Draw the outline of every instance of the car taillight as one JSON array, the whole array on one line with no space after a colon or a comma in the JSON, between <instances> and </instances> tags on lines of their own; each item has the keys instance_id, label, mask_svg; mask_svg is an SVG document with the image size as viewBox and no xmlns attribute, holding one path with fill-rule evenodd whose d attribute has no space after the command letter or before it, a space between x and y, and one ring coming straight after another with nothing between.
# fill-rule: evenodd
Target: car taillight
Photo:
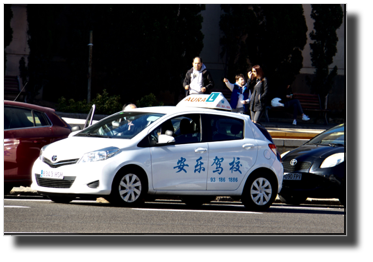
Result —
<instances>
[{"instance_id":1,"label":"car taillight","mask_svg":"<svg viewBox=\"0 0 373 262\"><path fill-rule=\"evenodd\" d=\"M279 155L277 151L277 146L276 148L275 144L268 144L268 145L271 150L279 160L281 163L282 161L281 156Z\"/></svg>"}]
</instances>

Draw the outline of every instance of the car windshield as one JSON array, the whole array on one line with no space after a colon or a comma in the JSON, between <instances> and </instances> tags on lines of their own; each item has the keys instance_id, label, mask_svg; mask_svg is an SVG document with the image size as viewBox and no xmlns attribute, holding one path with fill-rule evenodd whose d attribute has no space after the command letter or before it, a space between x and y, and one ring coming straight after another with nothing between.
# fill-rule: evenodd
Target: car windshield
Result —
<instances>
[{"instance_id":1,"label":"car windshield","mask_svg":"<svg viewBox=\"0 0 373 262\"><path fill-rule=\"evenodd\" d=\"M148 126L164 115L159 113L132 112L120 112L105 119L85 129L81 132L79 132L76 136L98 137L109 138L118 138L131 139Z\"/></svg>"},{"instance_id":2,"label":"car windshield","mask_svg":"<svg viewBox=\"0 0 373 262\"><path fill-rule=\"evenodd\" d=\"M308 142L306 144L326 145L335 146L344 146L344 124L342 124L328 130L324 132L312 139Z\"/></svg>"}]
</instances>

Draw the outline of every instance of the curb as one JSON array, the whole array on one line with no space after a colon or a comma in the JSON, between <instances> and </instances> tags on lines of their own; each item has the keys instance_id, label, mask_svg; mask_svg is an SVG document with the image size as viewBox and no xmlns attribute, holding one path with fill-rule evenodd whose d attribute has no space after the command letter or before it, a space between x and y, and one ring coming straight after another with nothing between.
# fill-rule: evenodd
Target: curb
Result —
<instances>
[{"instance_id":1,"label":"curb","mask_svg":"<svg viewBox=\"0 0 373 262\"><path fill-rule=\"evenodd\" d=\"M319 133L304 133L296 132L298 133L293 132L275 131L268 130L269 133L273 139L277 138L288 139L307 139L307 140L311 139L317 135Z\"/></svg>"}]
</instances>

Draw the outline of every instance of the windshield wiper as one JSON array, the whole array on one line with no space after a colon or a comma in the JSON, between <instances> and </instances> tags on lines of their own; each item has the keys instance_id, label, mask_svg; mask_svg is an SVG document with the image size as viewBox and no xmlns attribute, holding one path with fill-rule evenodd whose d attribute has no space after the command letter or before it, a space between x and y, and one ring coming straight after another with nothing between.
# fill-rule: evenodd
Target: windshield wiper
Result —
<instances>
[{"instance_id":1,"label":"windshield wiper","mask_svg":"<svg viewBox=\"0 0 373 262\"><path fill-rule=\"evenodd\" d=\"M326 146L337 147L344 146L344 144L338 143L322 143L318 142L320 143L311 143L314 145L322 146Z\"/></svg>"},{"instance_id":2,"label":"windshield wiper","mask_svg":"<svg viewBox=\"0 0 373 262\"><path fill-rule=\"evenodd\" d=\"M338 143L329 143L328 145L333 147L337 147L344 146L344 144Z\"/></svg>"},{"instance_id":3,"label":"windshield wiper","mask_svg":"<svg viewBox=\"0 0 373 262\"><path fill-rule=\"evenodd\" d=\"M77 134L77 136L81 136L94 137L108 138L112 138L110 136L106 136L93 133L84 133L80 134Z\"/></svg>"}]
</instances>

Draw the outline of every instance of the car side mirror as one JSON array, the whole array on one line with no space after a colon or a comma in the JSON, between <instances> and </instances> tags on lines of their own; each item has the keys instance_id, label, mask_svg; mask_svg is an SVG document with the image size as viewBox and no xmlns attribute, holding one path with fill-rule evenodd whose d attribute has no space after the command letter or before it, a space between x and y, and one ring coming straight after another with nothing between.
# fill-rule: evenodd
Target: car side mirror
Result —
<instances>
[{"instance_id":1,"label":"car side mirror","mask_svg":"<svg viewBox=\"0 0 373 262\"><path fill-rule=\"evenodd\" d=\"M175 142L175 138L171 135L173 135L173 132L169 130L168 130L164 133L166 134L162 134L158 136L158 144L166 144L173 143Z\"/></svg>"},{"instance_id":2,"label":"car side mirror","mask_svg":"<svg viewBox=\"0 0 373 262\"><path fill-rule=\"evenodd\" d=\"M80 126L73 126L71 129L72 132L78 131L82 129Z\"/></svg>"},{"instance_id":3,"label":"car side mirror","mask_svg":"<svg viewBox=\"0 0 373 262\"><path fill-rule=\"evenodd\" d=\"M68 136L68 138L72 137L76 134L80 132L80 130L75 131L71 132Z\"/></svg>"}]
</instances>

